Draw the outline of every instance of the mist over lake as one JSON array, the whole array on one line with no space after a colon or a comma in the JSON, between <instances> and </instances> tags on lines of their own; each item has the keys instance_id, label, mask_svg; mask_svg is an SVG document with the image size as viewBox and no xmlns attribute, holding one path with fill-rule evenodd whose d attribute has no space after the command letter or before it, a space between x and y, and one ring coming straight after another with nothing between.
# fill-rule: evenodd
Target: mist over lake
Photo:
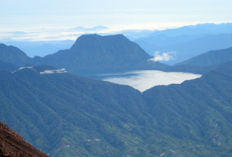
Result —
<instances>
[{"instance_id":1,"label":"mist over lake","mask_svg":"<svg viewBox=\"0 0 232 157\"><path fill-rule=\"evenodd\" d=\"M124 85L128 85L142 92L150 88L158 85L162 85L179 84L187 80L195 79L201 77L201 75L197 74L188 73L178 72L166 72L154 70L142 70L140 71L131 71L123 73L117 73L105 74L101 75L104 77L102 80L118 84Z\"/></svg>"}]
</instances>

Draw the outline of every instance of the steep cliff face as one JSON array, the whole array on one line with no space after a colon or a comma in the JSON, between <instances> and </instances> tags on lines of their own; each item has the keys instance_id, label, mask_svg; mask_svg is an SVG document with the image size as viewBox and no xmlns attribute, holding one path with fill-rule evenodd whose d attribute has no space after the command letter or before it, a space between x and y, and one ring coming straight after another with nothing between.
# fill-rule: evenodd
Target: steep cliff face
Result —
<instances>
[{"instance_id":1,"label":"steep cliff face","mask_svg":"<svg viewBox=\"0 0 232 157\"><path fill-rule=\"evenodd\" d=\"M5 123L0 122L0 157L48 157L47 155L41 152L35 148L30 144L24 141L24 140L21 135L14 131L9 128L8 125L4 124Z\"/></svg>"}]
</instances>

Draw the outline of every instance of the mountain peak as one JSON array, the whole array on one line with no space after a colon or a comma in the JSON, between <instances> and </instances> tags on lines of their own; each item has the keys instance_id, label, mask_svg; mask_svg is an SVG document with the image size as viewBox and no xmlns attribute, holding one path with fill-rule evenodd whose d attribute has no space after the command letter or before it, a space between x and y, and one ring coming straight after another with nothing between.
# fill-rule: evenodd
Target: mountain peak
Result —
<instances>
[{"instance_id":1,"label":"mountain peak","mask_svg":"<svg viewBox=\"0 0 232 157\"><path fill-rule=\"evenodd\" d=\"M28 62L30 58L22 51L16 47L12 46L8 46L4 44L0 44L0 61L7 63L9 63L17 65L23 65L27 62Z\"/></svg>"},{"instance_id":2,"label":"mountain peak","mask_svg":"<svg viewBox=\"0 0 232 157\"><path fill-rule=\"evenodd\" d=\"M94 72L96 73L100 72L100 73L114 70L115 71L130 70L153 69L160 69L167 66L160 63L154 62L147 62L152 57L146 53L139 45L131 41L121 34L113 35L103 36L96 34L86 34L88 35L83 35L78 38L74 44L70 49L58 51L58 52L47 56L41 59L37 58L40 64L44 64L51 65L55 67L68 69L67 71L80 74L86 73L90 73Z\"/></svg>"},{"instance_id":3,"label":"mountain peak","mask_svg":"<svg viewBox=\"0 0 232 157\"><path fill-rule=\"evenodd\" d=\"M103 36L96 34L85 34L87 35L83 35L77 38L76 42L74 44L71 49L76 48L76 47L81 45L78 45L84 43L82 42L86 43L87 42L92 45L92 44L96 43L94 44L99 44L99 41L106 40L110 41L112 40L116 41L114 40L124 40L129 41L123 34L111 35L107 36Z\"/></svg>"}]
</instances>

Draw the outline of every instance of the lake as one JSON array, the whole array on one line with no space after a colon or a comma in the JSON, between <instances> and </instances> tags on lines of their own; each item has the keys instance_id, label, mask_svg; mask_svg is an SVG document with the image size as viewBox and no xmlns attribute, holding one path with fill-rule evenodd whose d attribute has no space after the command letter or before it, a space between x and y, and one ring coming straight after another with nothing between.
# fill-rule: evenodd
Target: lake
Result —
<instances>
[{"instance_id":1,"label":"lake","mask_svg":"<svg viewBox=\"0 0 232 157\"><path fill-rule=\"evenodd\" d=\"M187 80L195 79L201 77L201 75L197 74L188 73L180 72L166 72L154 70L141 70L139 71L131 71L123 73L112 73L102 74L102 76L101 74L102 80L118 84L124 85L128 85L142 92L150 88L158 85L162 85L179 84Z\"/></svg>"}]
</instances>

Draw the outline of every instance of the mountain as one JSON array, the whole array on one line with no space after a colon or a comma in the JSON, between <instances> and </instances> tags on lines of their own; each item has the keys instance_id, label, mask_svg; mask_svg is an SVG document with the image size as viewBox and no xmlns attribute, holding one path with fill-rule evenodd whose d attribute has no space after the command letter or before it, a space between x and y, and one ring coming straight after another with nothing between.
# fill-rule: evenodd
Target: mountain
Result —
<instances>
[{"instance_id":1,"label":"mountain","mask_svg":"<svg viewBox=\"0 0 232 157\"><path fill-rule=\"evenodd\" d=\"M131 41L122 35L118 35L102 36L93 34L91 35L84 35L79 37L70 49L61 50L53 54L48 55L44 57L37 56L33 58L28 57L24 52L17 48L12 46L7 46L2 44L0 48L1 61L5 63L10 63L18 66L39 65L49 65L54 67L63 68L67 69L70 72L86 76L95 75L106 72L118 72L131 70L164 69L170 66L162 64L158 62L148 61L152 57L149 55L135 43ZM37 42L34 46L41 42Z\"/></svg>"},{"instance_id":2,"label":"mountain","mask_svg":"<svg viewBox=\"0 0 232 157\"><path fill-rule=\"evenodd\" d=\"M232 99L231 95L232 63L229 62L204 75L200 78L195 80L185 82L179 85L162 86L158 86L142 93L128 86L123 86L101 81L89 79L70 74L64 71L45 66L31 67L22 68L12 73L5 71L0 71L0 120L6 123L12 128L18 132L28 141L44 152L56 157L77 156L164 156L231 156L231 149L232 123L231 119L232 111L231 103Z\"/></svg>"},{"instance_id":3,"label":"mountain","mask_svg":"<svg viewBox=\"0 0 232 157\"><path fill-rule=\"evenodd\" d=\"M15 41L10 40L8 41L0 41L3 43L7 45L11 45L18 48L27 54L27 56L32 57L38 56L42 57L47 55L50 54L54 53L60 50L67 49L71 47L73 45L74 41L70 40L56 41Z\"/></svg>"},{"instance_id":4,"label":"mountain","mask_svg":"<svg viewBox=\"0 0 232 157\"><path fill-rule=\"evenodd\" d=\"M219 24L209 23L204 23L206 24L201 24L185 26L178 28L162 30L154 31L150 36L158 35L163 34L161 35L166 35L172 37L180 36L181 35L185 35L202 36L210 34L217 34L232 33L232 23L223 23Z\"/></svg>"},{"instance_id":5,"label":"mountain","mask_svg":"<svg viewBox=\"0 0 232 157\"><path fill-rule=\"evenodd\" d=\"M169 53L167 52L176 52L174 58L175 56L175 59L164 63L175 64L181 62L182 62L196 56L211 50L225 49L226 48L232 47L232 43L230 42L232 39L232 34L217 34L215 35L206 35L202 37L194 39L193 37L193 40L175 44L171 45L165 45L161 46L153 44L147 44L151 46L147 47L146 45L142 44L140 44L141 47L145 49L148 53L153 53L157 51ZM180 37L174 37L173 40L177 41L179 41L175 39Z\"/></svg>"},{"instance_id":6,"label":"mountain","mask_svg":"<svg viewBox=\"0 0 232 157\"><path fill-rule=\"evenodd\" d=\"M25 52L28 56L33 57L38 56L42 57L47 55L52 54L60 50L61 49L66 49L70 47L57 47L60 45L55 46L57 45L47 44L47 43L42 45L36 46L32 46L29 44L26 46L22 46L18 45L20 46L19 48ZM31 46L28 46L29 45Z\"/></svg>"},{"instance_id":7,"label":"mountain","mask_svg":"<svg viewBox=\"0 0 232 157\"><path fill-rule=\"evenodd\" d=\"M0 156L3 157L32 157L30 156L37 157L48 157L48 156L36 149L30 144L25 142L21 135L14 131L9 128L8 125L4 124L5 123L0 122Z\"/></svg>"},{"instance_id":8,"label":"mountain","mask_svg":"<svg viewBox=\"0 0 232 157\"><path fill-rule=\"evenodd\" d=\"M142 43L138 43L140 46L149 53L153 53L154 56L154 52L158 51L162 53L176 52L175 53L174 59L164 63L175 64L181 62L182 62L196 56L208 51L213 50L223 49L227 48L232 47L232 43L230 42L232 39L232 34L219 34L215 35L206 35L200 38L190 37L188 41L187 39L186 42L182 42L176 38L182 38L180 37L174 37L170 38L170 37L163 41L163 42L167 44L176 42L176 44L164 45L161 46L157 44ZM156 40L153 40L153 42L161 40L158 37L160 37L159 35ZM190 41L190 38L194 39Z\"/></svg>"},{"instance_id":9,"label":"mountain","mask_svg":"<svg viewBox=\"0 0 232 157\"><path fill-rule=\"evenodd\" d=\"M210 51L195 57L183 62L178 64L179 65L183 65L200 66L214 66L230 61L232 61L232 48L226 48L228 49L218 50Z\"/></svg>"},{"instance_id":10,"label":"mountain","mask_svg":"<svg viewBox=\"0 0 232 157\"><path fill-rule=\"evenodd\" d=\"M0 62L0 70L14 71L18 69L20 67L15 65L14 65L10 63L5 63L1 61Z\"/></svg>"},{"instance_id":11,"label":"mountain","mask_svg":"<svg viewBox=\"0 0 232 157\"><path fill-rule=\"evenodd\" d=\"M24 52L17 48L13 46L7 46L4 44L0 44L0 61L7 63L10 63L15 65L22 66L26 64L30 59Z\"/></svg>"},{"instance_id":12,"label":"mountain","mask_svg":"<svg viewBox=\"0 0 232 157\"><path fill-rule=\"evenodd\" d=\"M156 34L158 35L154 35L144 38L140 38L134 41L137 43L142 47L146 48L147 52L152 55L155 53L150 51L154 51L151 49L158 48L163 48L163 47L172 45L184 43L192 41L200 37L196 35L187 35L185 34L172 37L171 37L167 35L161 34Z\"/></svg>"},{"instance_id":13,"label":"mountain","mask_svg":"<svg viewBox=\"0 0 232 157\"><path fill-rule=\"evenodd\" d=\"M160 61L167 64L172 65L177 63L182 62L203 53L212 50L224 49L227 48L232 47L231 41L232 35L231 36L232 30L231 32L232 24L230 23L224 23L222 24L201 24L193 26L186 26L174 29L170 29L158 31L155 31L149 35L145 37L141 38L135 40L135 42L139 44L148 54L153 55L158 51L161 53L166 53L173 56L176 59L167 61ZM174 54L170 54L170 52L177 52Z\"/></svg>"},{"instance_id":14,"label":"mountain","mask_svg":"<svg viewBox=\"0 0 232 157\"><path fill-rule=\"evenodd\" d=\"M199 79L184 82L180 85L161 86L155 87L144 92L143 97L147 103L149 112L156 121L159 127L158 130L181 139L197 141L201 143L196 148L191 149L192 155L199 156L199 155L193 153L199 153L199 150L203 148L211 147L220 152L220 154L215 154L212 156L230 156L231 152L230 149L231 141L227 138L231 136L232 122L232 108L231 104L232 100L231 93L232 82L231 81L232 77L231 73L232 69L232 62L229 62L211 71L204 75ZM180 149L177 151L180 152L186 148ZM211 156L207 154L201 156ZM206 144L206 147L201 144Z\"/></svg>"},{"instance_id":15,"label":"mountain","mask_svg":"<svg viewBox=\"0 0 232 157\"><path fill-rule=\"evenodd\" d=\"M127 154L137 154L141 156L151 147L154 147L155 143L149 143L151 146L146 147L148 136L142 135L148 126L154 124L144 110L143 106L144 102L141 97L141 93L128 86L122 86L105 82L88 79L65 73L59 73L53 69L46 73L43 73L45 69L50 70L45 67L29 67L23 68L13 73L2 71L0 73L0 100L1 102L0 119L16 130L28 141L44 152L53 156L59 157L72 156L123 156ZM160 134L155 131L151 132L147 129L151 135Z\"/></svg>"},{"instance_id":16,"label":"mountain","mask_svg":"<svg viewBox=\"0 0 232 157\"><path fill-rule=\"evenodd\" d=\"M119 70L117 71L124 70L130 70L149 69L162 68L167 66L157 62L152 62L148 61L151 57L142 49L135 43L132 42L122 35L102 36L94 34L95 35L84 35L78 38L74 44L70 49L58 51L59 52L40 58L34 58L34 62L37 64L46 64L54 66L60 68L66 68L68 71L76 73L83 73L101 71L101 72Z\"/></svg>"},{"instance_id":17,"label":"mountain","mask_svg":"<svg viewBox=\"0 0 232 157\"><path fill-rule=\"evenodd\" d=\"M98 78L98 75L104 73L123 72L131 70L158 70L167 71L190 72L202 74L208 71L212 68L210 67L204 68L200 68L190 65L185 65L169 66L158 62L154 62L152 57L149 55L135 43L128 40L125 36L121 35L102 36L94 34L92 35L84 35L78 38L71 48L66 50L61 50L56 53L48 55L44 57L39 57L37 56L33 58L26 57L25 62L21 61L21 65L25 66L32 65L50 65L54 67L63 68L67 69L67 71L80 75L89 77L94 78ZM4 69L8 70L9 68L16 70L12 66L4 64L11 62L6 60L6 63L0 65L0 69L4 70ZM20 57L15 52L14 58L20 61ZM19 54L26 54L23 52L19 51ZM6 52L11 51L8 48ZM12 47L16 50L18 48Z\"/></svg>"}]
</instances>

